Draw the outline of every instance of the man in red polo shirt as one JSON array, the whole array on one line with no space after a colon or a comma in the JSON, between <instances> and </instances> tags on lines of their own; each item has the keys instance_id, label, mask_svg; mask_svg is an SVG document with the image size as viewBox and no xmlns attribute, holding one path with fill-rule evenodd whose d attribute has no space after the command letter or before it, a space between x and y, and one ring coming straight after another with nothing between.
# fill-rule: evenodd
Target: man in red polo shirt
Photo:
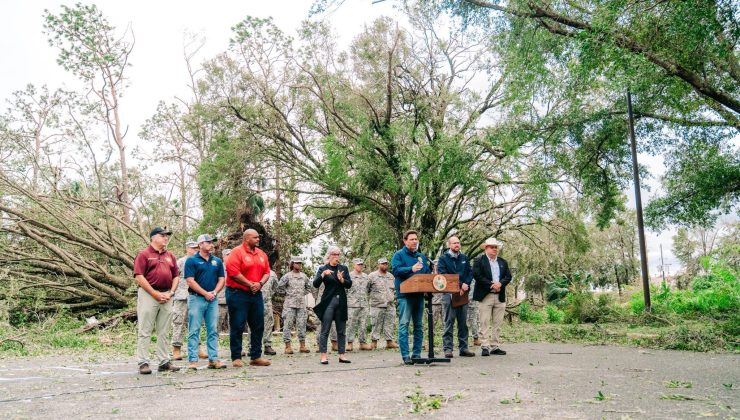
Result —
<instances>
[{"instance_id":1,"label":"man in red polo shirt","mask_svg":"<svg viewBox=\"0 0 740 420\"><path fill-rule=\"evenodd\" d=\"M264 304L261 289L268 280L270 273L270 268L267 255L257 247L259 243L259 234L253 229L247 229L243 235L243 244L233 249L226 263L227 278L226 283L226 300L228 309L230 329L230 348L233 367L242 367L241 355L242 351L242 334L246 323L249 327L250 333L250 347L249 351L250 365L255 366L270 366L270 361L262 357L261 345L264 332Z\"/></svg>"},{"instance_id":2,"label":"man in red polo shirt","mask_svg":"<svg viewBox=\"0 0 740 420\"><path fill-rule=\"evenodd\" d=\"M140 374L150 374L151 370L149 366L149 350L153 328L157 330L156 356L159 362L158 371L176 371L180 369L170 363L168 348L168 338L170 331L173 303L172 299L179 282L179 273L175 256L166 249L172 231L162 227L155 227L150 233L150 246L139 252L134 262L134 276L138 285L137 306L138 339L137 344L137 354Z\"/></svg>"}]
</instances>

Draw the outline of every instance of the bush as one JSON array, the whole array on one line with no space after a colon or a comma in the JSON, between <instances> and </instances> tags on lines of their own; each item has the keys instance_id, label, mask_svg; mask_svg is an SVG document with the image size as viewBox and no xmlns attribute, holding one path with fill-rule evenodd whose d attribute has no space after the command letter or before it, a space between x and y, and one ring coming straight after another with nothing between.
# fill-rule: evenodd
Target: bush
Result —
<instances>
[{"instance_id":1,"label":"bush","mask_svg":"<svg viewBox=\"0 0 740 420\"><path fill-rule=\"evenodd\" d=\"M658 287L651 287L651 297L652 312L656 314L677 314L686 317L707 317L715 319L726 319L736 314L740 306L740 284L732 271L723 266L709 266L708 275L696 277L692 283L691 289L672 291L665 283ZM633 295L630 302L631 310L636 314L643 312L645 308L643 294L641 292Z\"/></svg>"},{"instance_id":2,"label":"bush","mask_svg":"<svg viewBox=\"0 0 740 420\"><path fill-rule=\"evenodd\" d=\"M546 316L546 320L551 323L561 323L564 317L564 312L556 307L555 305L549 304L544 307Z\"/></svg>"},{"instance_id":3,"label":"bush","mask_svg":"<svg viewBox=\"0 0 740 420\"><path fill-rule=\"evenodd\" d=\"M526 322L532 323L539 324L543 322L543 318L541 312L535 311L527 302L522 302L518 307L518 315L521 321Z\"/></svg>"},{"instance_id":4,"label":"bush","mask_svg":"<svg viewBox=\"0 0 740 420\"><path fill-rule=\"evenodd\" d=\"M602 294L595 298L591 292L581 290L572 292L566 297L564 307L563 305L565 323L589 323L613 321L620 318L620 311L612 297L607 294Z\"/></svg>"}]
</instances>

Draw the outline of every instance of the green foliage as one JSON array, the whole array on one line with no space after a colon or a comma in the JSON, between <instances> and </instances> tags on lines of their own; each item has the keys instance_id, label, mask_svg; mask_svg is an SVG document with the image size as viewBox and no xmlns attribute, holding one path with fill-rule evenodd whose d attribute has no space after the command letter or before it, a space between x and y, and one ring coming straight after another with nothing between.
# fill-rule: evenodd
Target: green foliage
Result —
<instances>
[{"instance_id":1,"label":"green foliage","mask_svg":"<svg viewBox=\"0 0 740 420\"><path fill-rule=\"evenodd\" d=\"M578 290L571 293L567 296L563 305L564 319L565 323L590 323L611 321L620 318L619 309L615 306L613 298L607 294L600 294L596 299L592 293L587 291Z\"/></svg>"},{"instance_id":2,"label":"green foliage","mask_svg":"<svg viewBox=\"0 0 740 420\"><path fill-rule=\"evenodd\" d=\"M565 316L565 313L554 305L549 304L544 307L545 314L545 319L550 323L558 323L562 322Z\"/></svg>"},{"instance_id":3,"label":"green foliage","mask_svg":"<svg viewBox=\"0 0 740 420\"><path fill-rule=\"evenodd\" d=\"M567 296L569 292L570 283L570 279L565 276L560 276L547 283L545 290L545 294L547 302L558 302Z\"/></svg>"},{"instance_id":4,"label":"green foliage","mask_svg":"<svg viewBox=\"0 0 740 420\"><path fill-rule=\"evenodd\" d=\"M418 386L414 393L407 395L406 397L411 403L411 408L408 410L412 413L423 413L431 410L435 410L441 408L443 401L443 397L440 395L429 395L422 393L421 389Z\"/></svg>"},{"instance_id":5,"label":"green foliage","mask_svg":"<svg viewBox=\"0 0 740 420\"><path fill-rule=\"evenodd\" d=\"M559 106L542 118L545 128L561 134L575 149L571 156L552 148L552 159L572 158L570 172L577 178L596 212L598 226L605 226L622 204L620 193L629 177L629 166L624 94L629 89L633 93L638 141L641 151L666 157L667 174L663 179L666 195L651 202L646 211L647 221L653 226L672 224L705 226L714 222L718 214L728 213L737 207L740 188L737 147L731 144L740 126L740 75L736 45L740 39L737 2L704 0L685 2L639 2L582 0L548 3L519 0L504 2L473 2L446 0L434 4L460 18L464 27L484 28L501 43L507 70L514 75L509 83L513 110L530 113L529 93L546 103L560 96ZM717 143L687 142L686 138L712 139Z\"/></svg>"},{"instance_id":6,"label":"green foliage","mask_svg":"<svg viewBox=\"0 0 740 420\"><path fill-rule=\"evenodd\" d=\"M649 226L658 229L668 224L687 226L713 226L720 215L733 213L740 202L740 153L731 147L714 144L687 144L682 148L684 152L669 158L666 163L668 169L663 178L663 185L667 194L650 202L645 211L645 220ZM728 131L727 136L733 136Z\"/></svg>"},{"instance_id":7,"label":"green foliage","mask_svg":"<svg viewBox=\"0 0 740 420\"><path fill-rule=\"evenodd\" d=\"M531 306L525 302L521 302L518 307L518 315L521 321L530 323L539 324L543 322L542 314L538 311L533 310Z\"/></svg>"},{"instance_id":8,"label":"green foliage","mask_svg":"<svg viewBox=\"0 0 740 420\"><path fill-rule=\"evenodd\" d=\"M722 261L710 262L705 259L706 274L695 278L691 290L671 290L665 283L658 287L651 287L651 298L652 312L656 314L676 314L686 317L707 317L717 319L728 319L735 315L740 307L740 284L737 277L737 272L729 267ZM633 295L630 304L633 313L638 314L644 311L644 299L641 292Z\"/></svg>"}]
</instances>

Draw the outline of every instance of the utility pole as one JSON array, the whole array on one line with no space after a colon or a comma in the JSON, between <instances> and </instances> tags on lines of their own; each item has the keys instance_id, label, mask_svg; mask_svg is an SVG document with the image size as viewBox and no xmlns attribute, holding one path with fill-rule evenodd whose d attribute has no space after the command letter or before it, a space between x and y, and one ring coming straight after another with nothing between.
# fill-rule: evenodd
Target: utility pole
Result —
<instances>
[{"instance_id":1,"label":"utility pole","mask_svg":"<svg viewBox=\"0 0 740 420\"><path fill-rule=\"evenodd\" d=\"M628 120L631 147L634 185L637 222L641 259L641 270L644 296L645 312L651 312L651 304L649 284L648 267L646 245L641 198L639 173L638 166L633 113L631 95L628 89L627 94Z\"/></svg>"},{"instance_id":2,"label":"utility pole","mask_svg":"<svg viewBox=\"0 0 740 420\"><path fill-rule=\"evenodd\" d=\"M660 244L660 249L661 263L661 267L660 267L662 275L662 282L665 283L665 267L663 257L662 244Z\"/></svg>"}]
</instances>

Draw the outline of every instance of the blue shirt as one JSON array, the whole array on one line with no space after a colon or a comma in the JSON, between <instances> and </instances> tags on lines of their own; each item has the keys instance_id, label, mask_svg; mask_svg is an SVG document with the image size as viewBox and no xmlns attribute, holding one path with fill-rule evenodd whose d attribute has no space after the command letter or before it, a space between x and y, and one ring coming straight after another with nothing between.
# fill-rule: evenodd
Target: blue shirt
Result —
<instances>
[{"instance_id":1,"label":"blue shirt","mask_svg":"<svg viewBox=\"0 0 740 420\"><path fill-rule=\"evenodd\" d=\"M418 274L431 274L431 265L428 258L423 254L417 251L416 252L412 252L405 246L393 255L391 263L392 267L391 271L394 276L395 281L396 297L406 297L410 295L400 293L400 284L413 275ZM419 262L420 257L423 265L422 269L414 273L411 267ZM411 294L420 296L423 294Z\"/></svg>"},{"instance_id":2,"label":"blue shirt","mask_svg":"<svg viewBox=\"0 0 740 420\"><path fill-rule=\"evenodd\" d=\"M500 283L500 270L497 258L492 259L488 258L489 263L491 268L492 278L492 282L495 283Z\"/></svg>"},{"instance_id":3,"label":"blue shirt","mask_svg":"<svg viewBox=\"0 0 740 420\"><path fill-rule=\"evenodd\" d=\"M438 274L455 274L459 275L459 285L466 284L470 285L472 281L472 271L468 257L462 253L455 254L448 250L439 258L438 265Z\"/></svg>"},{"instance_id":4,"label":"blue shirt","mask_svg":"<svg viewBox=\"0 0 740 420\"><path fill-rule=\"evenodd\" d=\"M200 287L209 292L214 290L218 282L218 277L225 277L225 270L222 260L210 254L207 260L202 257L200 253L196 254L188 258L185 263L185 279L193 277ZM190 293L195 293L194 289L188 288Z\"/></svg>"}]
</instances>

